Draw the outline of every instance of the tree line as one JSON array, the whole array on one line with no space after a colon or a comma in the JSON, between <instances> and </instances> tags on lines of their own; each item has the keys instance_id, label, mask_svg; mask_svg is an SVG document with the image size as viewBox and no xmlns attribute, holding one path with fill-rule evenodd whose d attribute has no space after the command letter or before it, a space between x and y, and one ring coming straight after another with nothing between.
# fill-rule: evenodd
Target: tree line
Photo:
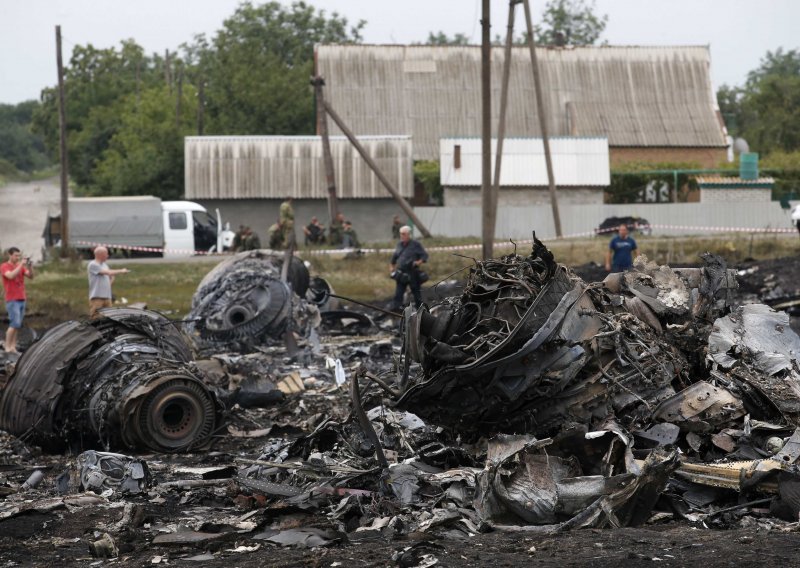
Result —
<instances>
[{"instance_id":1,"label":"tree line","mask_svg":"<svg viewBox=\"0 0 800 568\"><path fill-rule=\"evenodd\" d=\"M122 195L151 194L173 199L183 195L183 137L189 135L298 135L315 133L315 108L309 78L313 72L314 43L360 43L364 21L352 23L335 12L330 14L299 1L287 6L273 0L262 5L244 1L213 35L198 35L172 52L148 55L132 38L121 42L119 46L102 49L90 45L76 45L65 69L69 171L71 180L80 192L90 195ZM800 50L768 52L757 69L753 70L742 87L722 86L717 93L720 109L730 134L746 138L752 150L762 154L762 166L800 172ZM30 172L58 162L58 103L56 87L43 89L40 101L29 101L15 105L0 105L0 177L15 170ZM535 38L542 44L588 45L599 42L608 17L596 14L594 3L583 0L548 0ZM426 44L467 44L467 35L430 32ZM420 181L436 197L435 168L426 162L417 168ZM800 174L778 182L783 191L792 191Z\"/></svg>"},{"instance_id":2,"label":"tree line","mask_svg":"<svg viewBox=\"0 0 800 568\"><path fill-rule=\"evenodd\" d=\"M315 108L309 78L313 72L313 48L315 43L360 43L364 20L353 24L336 13L328 14L300 1L287 6L274 1L261 4L243 2L213 36L198 35L172 53L148 54L131 38L115 47L100 49L90 44L75 46L65 70L67 146L70 180L81 193L91 195L121 195L154 194L168 199L183 195L184 135L299 135L315 133ZM0 107L0 157L21 171L31 171L58 159L58 94L55 86L42 90L41 100ZM565 37L568 43L592 43L605 27L605 17L595 18L585 0L549 0L543 28L537 30L541 42ZM440 32L429 35L428 44L459 43L466 40L462 33L450 38ZM420 165L420 178L426 187L431 184L430 164ZM12 121L4 113L20 117ZM435 187L430 194L437 199Z\"/></svg>"}]
</instances>

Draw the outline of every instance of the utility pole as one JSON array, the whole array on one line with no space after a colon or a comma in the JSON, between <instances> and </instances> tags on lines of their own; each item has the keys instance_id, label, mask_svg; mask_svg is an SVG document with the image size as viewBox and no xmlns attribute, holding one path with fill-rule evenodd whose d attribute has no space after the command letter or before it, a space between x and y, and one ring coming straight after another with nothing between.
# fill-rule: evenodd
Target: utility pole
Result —
<instances>
[{"instance_id":1,"label":"utility pole","mask_svg":"<svg viewBox=\"0 0 800 568\"><path fill-rule=\"evenodd\" d=\"M324 168L325 168L328 197L329 221L328 227L331 227L338 214L338 205L335 176L331 152L323 88L325 84L323 76L316 76L311 78L311 83L314 87L317 110L317 130L322 140Z\"/></svg>"},{"instance_id":2,"label":"utility pole","mask_svg":"<svg viewBox=\"0 0 800 568\"><path fill-rule=\"evenodd\" d=\"M497 134L497 143L495 159L494 177L491 194L491 205L489 218L491 225L490 232L493 238L495 232L500 184L501 166L503 153L505 133L505 124L508 96L515 15L515 6L522 0L509 0L509 9L506 41L504 51L504 63L500 99L499 120Z\"/></svg>"},{"instance_id":3,"label":"utility pole","mask_svg":"<svg viewBox=\"0 0 800 568\"><path fill-rule=\"evenodd\" d=\"M197 119L197 135L202 137L204 130L204 117L205 95L204 90L205 80L203 75L201 73L198 83L198 96Z\"/></svg>"},{"instance_id":4,"label":"utility pole","mask_svg":"<svg viewBox=\"0 0 800 568\"><path fill-rule=\"evenodd\" d=\"M183 72L183 66L178 61L177 68L177 86L176 109L176 128L179 135L181 131L182 100L182 94Z\"/></svg>"},{"instance_id":5,"label":"utility pole","mask_svg":"<svg viewBox=\"0 0 800 568\"><path fill-rule=\"evenodd\" d=\"M59 108L59 126L60 136L59 143L60 165L60 190L61 212L61 257L66 259L70 246L69 239L68 162L66 139L66 121L65 98L61 32L60 25L56 25L56 34Z\"/></svg>"},{"instance_id":6,"label":"utility pole","mask_svg":"<svg viewBox=\"0 0 800 568\"><path fill-rule=\"evenodd\" d=\"M529 0L523 0L525 13L529 45L533 74L537 108L542 134L546 165L548 177L549 191L552 208L555 229L557 237L563 237L562 232L551 157L547 124L542 93L538 63L536 55L535 44Z\"/></svg>"},{"instance_id":7,"label":"utility pole","mask_svg":"<svg viewBox=\"0 0 800 568\"><path fill-rule=\"evenodd\" d=\"M418 218L409 204L399 193L378 167L371 157L340 117L327 102L323 102L325 111L333 120L365 161L387 190L420 231L424 237L430 238L431 234Z\"/></svg>"},{"instance_id":8,"label":"utility pole","mask_svg":"<svg viewBox=\"0 0 800 568\"><path fill-rule=\"evenodd\" d=\"M493 205L491 179L491 69L490 0L482 0L482 47L481 56L482 68L481 81L482 103L482 183L481 187L482 205L482 251L483 259L490 259L493 255L494 231Z\"/></svg>"},{"instance_id":9,"label":"utility pole","mask_svg":"<svg viewBox=\"0 0 800 568\"><path fill-rule=\"evenodd\" d=\"M165 78L165 82L169 89L170 96L172 93L172 87L171 66L171 62L169 49L166 49L165 52L164 68Z\"/></svg>"}]
</instances>

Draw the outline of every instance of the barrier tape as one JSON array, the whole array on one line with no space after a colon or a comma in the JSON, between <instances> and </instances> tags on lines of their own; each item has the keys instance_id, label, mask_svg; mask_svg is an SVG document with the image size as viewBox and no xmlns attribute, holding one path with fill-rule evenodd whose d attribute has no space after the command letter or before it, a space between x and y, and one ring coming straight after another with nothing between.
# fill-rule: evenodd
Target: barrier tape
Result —
<instances>
[{"instance_id":1,"label":"barrier tape","mask_svg":"<svg viewBox=\"0 0 800 568\"><path fill-rule=\"evenodd\" d=\"M759 233L770 234L795 233L798 229L790 228L719 227L711 227L680 225L657 224L635 225L635 230L650 230L654 229L675 230L686 230L700 232L733 233ZM227 256L234 253L226 252L193 251L182 249L166 249L159 247L148 247L101 243L76 240L76 244L93 247L100 246L131 251L208 256ZM390 254L394 252L395 248L363 248L359 249L298 249L295 253L301 256L306 255L318 255L350 253L357 250L367 254ZM614 227L606 229L579 232L557 237L549 237L541 238L541 242L547 242L615 233L619 227ZM464 250L479 250L483 247L481 243L426 247L428 252L442 252ZM509 248L515 245L526 245L534 243L532 239L500 241L494 244L494 248ZM283 254L285 250L260 249L272 253Z\"/></svg>"},{"instance_id":2,"label":"barrier tape","mask_svg":"<svg viewBox=\"0 0 800 568\"><path fill-rule=\"evenodd\" d=\"M173 254L216 256L222 256L229 253L225 253L202 251L195 251L184 249L167 249L160 247L149 247L130 245L114 244L94 242L84 241L76 241L75 244L80 245L84 245L92 248L102 246L111 249L118 249L135 251L140 252L168 253Z\"/></svg>"}]
</instances>

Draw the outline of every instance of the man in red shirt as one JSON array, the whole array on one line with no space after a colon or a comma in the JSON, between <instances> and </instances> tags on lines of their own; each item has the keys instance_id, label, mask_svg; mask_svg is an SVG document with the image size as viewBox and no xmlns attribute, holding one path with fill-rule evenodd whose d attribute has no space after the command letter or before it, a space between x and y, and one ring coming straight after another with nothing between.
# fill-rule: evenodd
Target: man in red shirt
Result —
<instances>
[{"instance_id":1,"label":"man in red shirt","mask_svg":"<svg viewBox=\"0 0 800 568\"><path fill-rule=\"evenodd\" d=\"M8 249L9 261L0 265L0 274L2 278L9 321L9 327L6 333L4 345L6 352L16 353L17 339L18 330L22 327L22 322L24 315L26 302L25 285L25 277L32 279L34 275L30 258L23 258L19 249L14 246Z\"/></svg>"}]
</instances>

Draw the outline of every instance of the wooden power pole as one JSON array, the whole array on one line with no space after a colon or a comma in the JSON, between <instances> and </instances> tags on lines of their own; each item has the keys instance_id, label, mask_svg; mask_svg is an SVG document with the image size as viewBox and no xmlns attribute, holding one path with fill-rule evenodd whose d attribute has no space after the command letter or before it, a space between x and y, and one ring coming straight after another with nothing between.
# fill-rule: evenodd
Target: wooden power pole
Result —
<instances>
[{"instance_id":1,"label":"wooden power pole","mask_svg":"<svg viewBox=\"0 0 800 568\"><path fill-rule=\"evenodd\" d=\"M549 142L548 130L541 85L540 75L537 60L529 0L523 0L525 13L530 53L534 82L536 100L538 113L542 135L548 179L549 191L552 208L554 223L557 237L563 237L562 232L553 171Z\"/></svg>"},{"instance_id":2,"label":"wooden power pole","mask_svg":"<svg viewBox=\"0 0 800 568\"><path fill-rule=\"evenodd\" d=\"M66 121L64 75L63 68L62 50L61 29L59 24L56 29L57 64L58 76L59 120L60 187L61 217L61 257L66 258L69 253L70 244L69 239L69 217L68 162L66 138Z\"/></svg>"},{"instance_id":3,"label":"wooden power pole","mask_svg":"<svg viewBox=\"0 0 800 568\"><path fill-rule=\"evenodd\" d=\"M311 78L311 83L314 87L317 110L317 126L318 134L321 136L323 149L323 161L325 169L328 197L329 222L328 226L331 227L338 214L338 205L335 175L331 151L323 88L325 83L323 77L316 76Z\"/></svg>"},{"instance_id":4,"label":"wooden power pole","mask_svg":"<svg viewBox=\"0 0 800 568\"><path fill-rule=\"evenodd\" d=\"M482 182L481 186L482 206L482 251L483 259L490 259L493 255L494 231L493 207L491 177L491 57L490 16L490 0L482 0L482 68L481 81L482 103Z\"/></svg>"},{"instance_id":5,"label":"wooden power pole","mask_svg":"<svg viewBox=\"0 0 800 568\"><path fill-rule=\"evenodd\" d=\"M429 230L422 223L406 200L402 197L383 173L349 128L329 104L330 103L324 102L324 107L325 111L332 119L364 160L368 166L406 214L420 231L424 237L429 238L432 236Z\"/></svg>"},{"instance_id":6,"label":"wooden power pole","mask_svg":"<svg viewBox=\"0 0 800 568\"><path fill-rule=\"evenodd\" d=\"M494 237L500 187L500 180L502 159L504 146L506 114L508 97L515 15L515 6L522 0L509 0L509 9L506 41L504 51L504 61L500 99L500 104L497 133L497 144L495 154L495 160L494 175L491 194L491 207L489 217L491 225L490 232Z\"/></svg>"}]
</instances>

